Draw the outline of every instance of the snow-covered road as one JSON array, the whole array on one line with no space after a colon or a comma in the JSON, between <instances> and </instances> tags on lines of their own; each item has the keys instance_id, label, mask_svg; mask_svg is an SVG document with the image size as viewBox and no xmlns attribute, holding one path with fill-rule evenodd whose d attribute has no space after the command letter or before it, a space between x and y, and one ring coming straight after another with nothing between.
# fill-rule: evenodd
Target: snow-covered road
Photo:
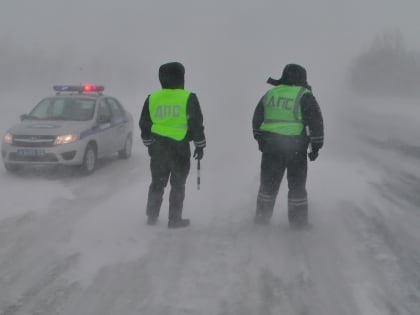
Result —
<instances>
[{"instance_id":1,"label":"snow-covered road","mask_svg":"<svg viewBox=\"0 0 420 315\"><path fill-rule=\"evenodd\" d=\"M254 226L252 222L258 185L258 155L216 169L217 162L209 152L203 161L201 191L196 191L194 166L189 179L184 214L192 220L192 227L182 230L168 230L166 226L167 202L163 205L161 219L156 227L145 225L144 209L149 181L148 159L140 143L136 142L132 159L125 161L112 158L102 162L102 167L90 177L78 177L64 170L57 174L47 174L34 171L16 176L0 171L2 209L0 213L0 315L50 314L71 315L77 314L90 315L140 314L145 315L275 315L420 315L420 227L419 170L415 139L411 129L415 129L416 118L408 119L402 129L413 136L405 145L386 146L387 141L406 139L404 132L390 133L396 137L383 137L383 123L392 129L392 119L381 118L379 122L371 124L377 114L373 111L353 121L346 113L348 129L357 123L359 134L334 135L334 126L327 130L327 140L331 140L315 163L310 164L308 184L312 230L294 231L288 228L284 184L280 192L273 220L268 227ZM370 131L371 139L361 136L364 128Z\"/></svg>"}]
</instances>

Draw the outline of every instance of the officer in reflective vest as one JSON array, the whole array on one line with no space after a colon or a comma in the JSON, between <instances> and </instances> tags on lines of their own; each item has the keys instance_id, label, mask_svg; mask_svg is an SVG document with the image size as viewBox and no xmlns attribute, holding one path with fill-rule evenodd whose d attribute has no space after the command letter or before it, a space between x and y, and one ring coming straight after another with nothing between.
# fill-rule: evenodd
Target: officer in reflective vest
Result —
<instances>
[{"instance_id":1,"label":"officer in reflective vest","mask_svg":"<svg viewBox=\"0 0 420 315\"><path fill-rule=\"evenodd\" d=\"M289 64L283 69L282 77L278 80L269 79L268 83L273 84L274 88L270 89L260 100L253 115L253 134L258 143L259 149L262 153L260 181L260 185L257 200L255 220L255 224L266 224L270 221L281 182L285 172L287 171L288 191L288 218L291 226L300 228L308 226L308 201L306 188L307 168L307 155L308 145L312 146L308 156L312 162L318 157L318 151L323 146L324 138L323 120L320 108L307 82L306 71L302 66L295 64Z\"/></svg>"},{"instance_id":2,"label":"officer in reflective vest","mask_svg":"<svg viewBox=\"0 0 420 315\"><path fill-rule=\"evenodd\" d=\"M149 187L148 199L146 207L147 221L148 225L156 225L163 199L164 190L169 180L171 187L169 198L169 215L168 228L174 228L187 227L191 220L182 218L183 204L185 196L185 185L190 169L190 141L194 142L195 148L193 157L200 161L203 157L206 141L204 133L203 118L199 102L197 96L193 93L184 89L184 78L185 70L182 64L178 62L163 64L159 69L159 80L163 88L148 95L144 104L139 122L143 142L147 147L151 159L150 166L152 177L152 182Z\"/></svg>"}]
</instances>

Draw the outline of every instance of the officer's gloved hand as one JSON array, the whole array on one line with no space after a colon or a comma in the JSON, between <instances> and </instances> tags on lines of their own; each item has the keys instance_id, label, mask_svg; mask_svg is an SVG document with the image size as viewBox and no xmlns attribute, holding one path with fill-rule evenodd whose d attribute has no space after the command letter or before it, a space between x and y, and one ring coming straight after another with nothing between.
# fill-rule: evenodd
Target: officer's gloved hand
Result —
<instances>
[{"instance_id":1,"label":"officer's gloved hand","mask_svg":"<svg viewBox=\"0 0 420 315\"><path fill-rule=\"evenodd\" d=\"M203 158L204 152L204 148L202 147L196 147L194 151L193 157L197 160L201 160Z\"/></svg>"},{"instance_id":2,"label":"officer's gloved hand","mask_svg":"<svg viewBox=\"0 0 420 315\"><path fill-rule=\"evenodd\" d=\"M265 142L264 139L260 136L256 136L255 139L256 139L258 143L258 147L259 151L261 151L262 153Z\"/></svg>"},{"instance_id":3,"label":"officer's gloved hand","mask_svg":"<svg viewBox=\"0 0 420 315\"><path fill-rule=\"evenodd\" d=\"M310 161L315 161L317 158L319 154L318 155L318 150L314 150L308 153L308 157Z\"/></svg>"},{"instance_id":4,"label":"officer's gloved hand","mask_svg":"<svg viewBox=\"0 0 420 315\"><path fill-rule=\"evenodd\" d=\"M144 145L147 147L149 156L151 157L152 155L152 144L154 143L154 139L152 138L150 139L142 139Z\"/></svg>"}]
</instances>

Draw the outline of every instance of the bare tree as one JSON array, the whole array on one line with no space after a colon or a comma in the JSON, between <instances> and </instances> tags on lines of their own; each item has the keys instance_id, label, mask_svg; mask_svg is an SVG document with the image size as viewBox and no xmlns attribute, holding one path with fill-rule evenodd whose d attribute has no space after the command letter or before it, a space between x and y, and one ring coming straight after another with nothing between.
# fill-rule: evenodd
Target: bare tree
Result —
<instances>
[{"instance_id":1,"label":"bare tree","mask_svg":"<svg viewBox=\"0 0 420 315\"><path fill-rule=\"evenodd\" d=\"M357 56L351 66L350 73L351 85L354 91L361 94L372 95L380 95L404 97L414 97L419 95L420 73L418 54L412 52L407 49L402 35L399 31L387 31L375 37L369 49Z\"/></svg>"}]
</instances>

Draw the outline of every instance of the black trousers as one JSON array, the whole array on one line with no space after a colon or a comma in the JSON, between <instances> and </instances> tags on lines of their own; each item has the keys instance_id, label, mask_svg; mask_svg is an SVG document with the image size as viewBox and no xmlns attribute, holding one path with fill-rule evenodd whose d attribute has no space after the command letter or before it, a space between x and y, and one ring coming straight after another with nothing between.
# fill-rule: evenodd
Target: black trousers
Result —
<instances>
[{"instance_id":1,"label":"black trousers","mask_svg":"<svg viewBox=\"0 0 420 315\"><path fill-rule=\"evenodd\" d=\"M153 143L149 149L149 154L151 158L150 163L152 181L149 187L148 198L146 210L147 217L158 217L163 199L164 190L169 180L171 188L169 198L169 220L176 220L181 219L185 194L185 186L190 168L190 154L189 143L188 142L173 146L166 143Z\"/></svg>"},{"instance_id":2,"label":"black trousers","mask_svg":"<svg viewBox=\"0 0 420 315\"><path fill-rule=\"evenodd\" d=\"M306 224L308 215L308 206L306 186L307 172L307 158L306 151L300 152L263 152L261 162L260 185L257 200L256 215L264 217L268 219L272 216L275 203L282 179L286 171L287 173L288 189L288 216L290 224Z\"/></svg>"}]
</instances>

